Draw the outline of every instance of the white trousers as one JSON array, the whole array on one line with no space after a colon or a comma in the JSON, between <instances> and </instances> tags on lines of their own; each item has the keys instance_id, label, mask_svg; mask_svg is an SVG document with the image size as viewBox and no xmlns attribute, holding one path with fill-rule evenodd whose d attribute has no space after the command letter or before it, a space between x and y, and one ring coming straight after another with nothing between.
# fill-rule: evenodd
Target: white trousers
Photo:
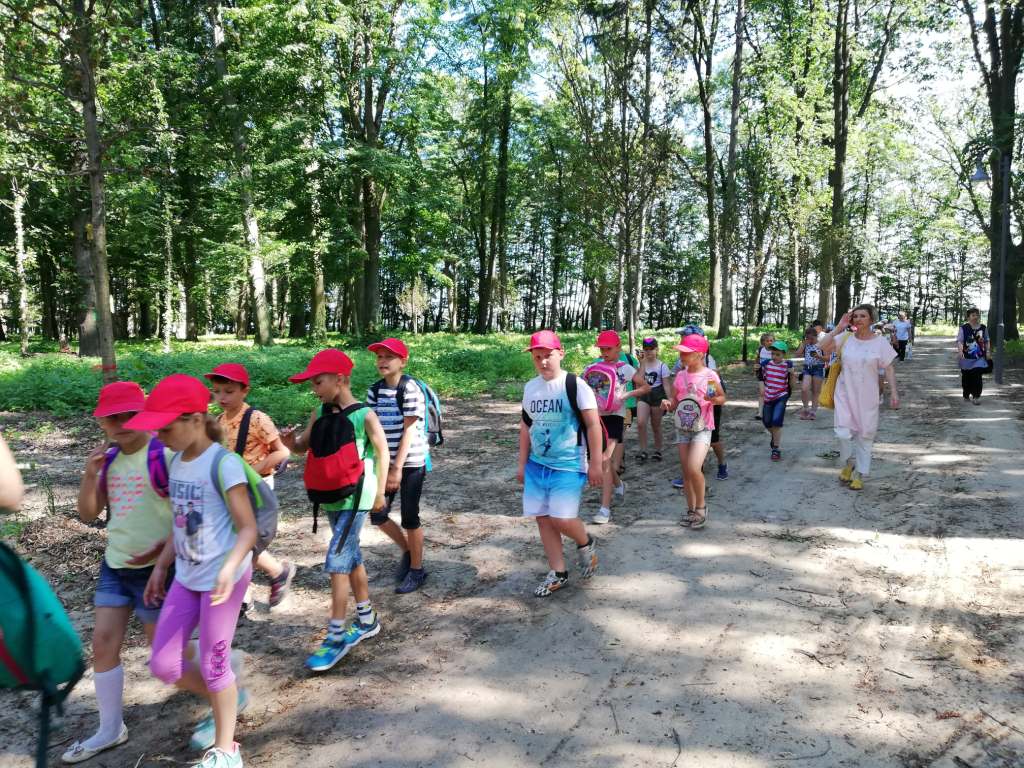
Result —
<instances>
[{"instance_id":1,"label":"white trousers","mask_svg":"<svg viewBox=\"0 0 1024 768\"><path fill-rule=\"evenodd\" d=\"M857 434L852 433L850 429L843 427L835 427L835 433L840 442L840 463L845 466L853 457L855 470L863 476L869 476L870 470L873 444L873 440L865 438Z\"/></svg>"}]
</instances>

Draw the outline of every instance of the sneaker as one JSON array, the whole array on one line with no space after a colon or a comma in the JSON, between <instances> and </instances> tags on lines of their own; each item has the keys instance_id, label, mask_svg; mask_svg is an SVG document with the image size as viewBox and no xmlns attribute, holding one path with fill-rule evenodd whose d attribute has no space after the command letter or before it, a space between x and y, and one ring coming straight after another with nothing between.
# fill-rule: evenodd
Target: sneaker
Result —
<instances>
[{"instance_id":1,"label":"sneaker","mask_svg":"<svg viewBox=\"0 0 1024 768\"><path fill-rule=\"evenodd\" d=\"M809 411L805 408L800 411L799 415L799 419L806 420L810 418Z\"/></svg>"},{"instance_id":2,"label":"sneaker","mask_svg":"<svg viewBox=\"0 0 1024 768\"><path fill-rule=\"evenodd\" d=\"M762 417L761 413L755 413L754 417L752 418L757 421L761 421Z\"/></svg>"},{"instance_id":3,"label":"sneaker","mask_svg":"<svg viewBox=\"0 0 1024 768\"><path fill-rule=\"evenodd\" d=\"M411 568L411 556L409 551L404 551L395 572L395 586L403 584Z\"/></svg>"},{"instance_id":4,"label":"sneaker","mask_svg":"<svg viewBox=\"0 0 1024 768\"><path fill-rule=\"evenodd\" d=\"M610 520L611 511L609 509L603 507L602 506L592 519L593 524L602 525L607 524Z\"/></svg>"},{"instance_id":5,"label":"sneaker","mask_svg":"<svg viewBox=\"0 0 1024 768\"><path fill-rule=\"evenodd\" d=\"M215 742L215 723L213 713L210 709L205 716L197 723L190 737L189 747L197 752L211 749ZM239 687L237 697L237 713L241 714L248 706L250 701L250 695L247 688Z\"/></svg>"},{"instance_id":6,"label":"sneaker","mask_svg":"<svg viewBox=\"0 0 1024 768\"><path fill-rule=\"evenodd\" d=\"M239 745L235 742L233 745L233 752L229 753L215 747L208 750L205 754L201 762L193 765L192 768L242 768L244 766L241 755Z\"/></svg>"},{"instance_id":7,"label":"sneaker","mask_svg":"<svg viewBox=\"0 0 1024 768\"><path fill-rule=\"evenodd\" d=\"M403 581L395 590L395 594L407 594L417 590L423 585L427 578L427 572L422 568L418 569L410 569Z\"/></svg>"},{"instance_id":8,"label":"sneaker","mask_svg":"<svg viewBox=\"0 0 1024 768\"><path fill-rule=\"evenodd\" d=\"M671 481L672 487L679 490L683 490L685 486L683 477L679 477Z\"/></svg>"},{"instance_id":9,"label":"sneaker","mask_svg":"<svg viewBox=\"0 0 1024 768\"><path fill-rule=\"evenodd\" d=\"M840 474L840 479L842 483L847 483L851 482L854 469L852 465L847 464L843 469Z\"/></svg>"},{"instance_id":10,"label":"sneaker","mask_svg":"<svg viewBox=\"0 0 1024 768\"><path fill-rule=\"evenodd\" d=\"M286 598L289 593L291 584L296 572L296 567L291 562L284 562L282 565L282 573L276 578L271 580L270 589L269 606L273 608L279 605Z\"/></svg>"},{"instance_id":11,"label":"sneaker","mask_svg":"<svg viewBox=\"0 0 1024 768\"><path fill-rule=\"evenodd\" d=\"M625 490L625 485L624 481L620 481L620 482L614 489L614 494L620 497L624 498Z\"/></svg>"},{"instance_id":12,"label":"sneaker","mask_svg":"<svg viewBox=\"0 0 1024 768\"><path fill-rule=\"evenodd\" d=\"M568 581L567 577L558 576L554 570L550 570L539 586L534 591L534 595L540 597L548 596L552 593L562 588Z\"/></svg>"},{"instance_id":13,"label":"sneaker","mask_svg":"<svg viewBox=\"0 0 1024 768\"><path fill-rule=\"evenodd\" d=\"M592 576L597 567L598 561L596 554L596 541L591 537L588 543L582 547L577 547L577 556L581 579L587 579Z\"/></svg>"},{"instance_id":14,"label":"sneaker","mask_svg":"<svg viewBox=\"0 0 1024 768\"><path fill-rule=\"evenodd\" d=\"M318 649L306 659L305 666L312 672L323 672L329 670L345 656L349 649L344 640L334 641L327 637L323 641Z\"/></svg>"},{"instance_id":15,"label":"sneaker","mask_svg":"<svg viewBox=\"0 0 1024 768\"><path fill-rule=\"evenodd\" d=\"M61 758L62 762L66 764L74 764L86 761L106 750L122 745L128 741L128 729L123 722L118 735L113 741L95 748L87 748L82 741L75 741L63 754Z\"/></svg>"},{"instance_id":16,"label":"sneaker","mask_svg":"<svg viewBox=\"0 0 1024 768\"><path fill-rule=\"evenodd\" d=\"M816 420L816 411L812 410L811 410L808 415L808 419L811 420Z\"/></svg>"},{"instance_id":17,"label":"sneaker","mask_svg":"<svg viewBox=\"0 0 1024 768\"><path fill-rule=\"evenodd\" d=\"M771 460L776 462L781 460L781 450L778 448L771 448Z\"/></svg>"},{"instance_id":18,"label":"sneaker","mask_svg":"<svg viewBox=\"0 0 1024 768\"><path fill-rule=\"evenodd\" d=\"M727 464L723 463L718 465L718 469L716 477L719 480L724 480L728 479L729 475L727 468Z\"/></svg>"},{"instance_id":19,"label":"sneaker","mask_svg":"<svg viewBox=\"0 0 1024 768\"><path fill-rule=\"evenodd\" d=\"M863 490L863 486L864 488L862 477L859 472L854 472L849 485L850 489L856 491Z\"/></svg>"}]
</instances>

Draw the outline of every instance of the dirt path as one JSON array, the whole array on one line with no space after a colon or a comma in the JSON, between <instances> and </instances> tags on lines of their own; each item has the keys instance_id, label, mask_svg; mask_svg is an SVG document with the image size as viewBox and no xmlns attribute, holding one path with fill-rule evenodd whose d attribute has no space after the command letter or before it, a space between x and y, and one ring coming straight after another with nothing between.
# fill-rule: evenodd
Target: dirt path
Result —
<instances>
[{"instance_id":1,"label":"dirt path","mask_svg":"<svg viewBox=\"0 0 1024 768\"><path fill-rule=\"evenodd\" d=\"M731 480L711 484L711 523L701 532L679 528L680 497L667 489L675 464L629 466L629 501L614 511L612 525L597 530L601 568L594 580L542 601L529 595L545 568L534 529L519 518L514 471L516 405L485 400L455 404L449 445L426 489L429 583L420 593L401 598L389 593L394 552L373 529L363 534L373 593L386 629L325 676L307 676L301 662L321 632L327 596L321 565L324 542L313 539L294 472L281 494L297 515L285 522L276 550L301 564L294 596L271 615L259 610L240 627L237 643L245 651L254 699L239 731L248 766L615 766L916 766L991 768L1024 764L1022 505L1024 439L1018 418L1019 387L1004 387L1005 400L987 395L980 408L962 402L947 340L920 339L913 360L898 368L905 403L899 412L883 411L873 476L859 495L839 486L828 413L814 422L799 421L791 408L781 465L770 464L764 432L752 418L751 383L733 373L726 424ZM21 543L58 585L83 633L91 629L91 575L102 548L101 534L64 517L86 435L61 430L28 478L36 511L52 506L56 513L22 531ZM145 675L145 653L137 638L127 655L129 744L87 764L98 766L188 764L187 731L200 709L184 695L172 695ZM25 714L6 707L0 717L0 765L26 766L32 731ZM58 741L66 742L94 724L91 678L77 689Z\"/></svg>"}]
</instances>

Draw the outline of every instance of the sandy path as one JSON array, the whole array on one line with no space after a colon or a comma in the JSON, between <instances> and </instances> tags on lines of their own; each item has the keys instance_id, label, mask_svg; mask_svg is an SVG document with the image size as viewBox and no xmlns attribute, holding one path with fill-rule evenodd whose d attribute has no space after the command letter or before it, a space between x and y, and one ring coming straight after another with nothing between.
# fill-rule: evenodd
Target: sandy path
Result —
<instances>
[{"instance_id":1,"label":"sandy path","mask_svg":"<svg viewBox=\"0 0 1024 768\"><path fill-rule=\"evenodd\" d=\"M308 518L289 520L276 547L302 565L294 596L274 615L258 612L239 629L256 697L240 732L248 765L259 766L669 766L1018 766L1024 763L1021 538L1024 441L1015 404L988 396L980 409L962 402L944 339L920 339L913 360L898 369L905 403L899 412L884 410L873 476L861 494L838 484L829 415L807 423L789 413L781 465L770 464L764 431L752 419L749 381L734 381L727 425L732 479L711 484L711 524L701 532L679 528L680 497L667 491L674 464L629 467L629 501L614 512L612 525L597 530L602 569L592 581L541 601L528 594L545 569L534 529L516 517L519 502L513 479L516 406L482 401L458 404L449 451L427 484L428 522L430 582L419 594L400 598L387 593L393 552L375 531L364 532L365 552L386 630L325 676L309 677L300 665L322 623L326 580L319 568L324 544L308 534ZM198 707L144 678L144 650L136 645L126 655L131 684L127 717L133 740L88 765L118 766L188 763L182 747ZM24 719L0 714L0 765L26 766ZM60 741L94 723L90 679L77 690ZM90 611L82 605L75 617L86 630ZM284 496L297 499L293 476Z\"/></svg>"}]
</instances>

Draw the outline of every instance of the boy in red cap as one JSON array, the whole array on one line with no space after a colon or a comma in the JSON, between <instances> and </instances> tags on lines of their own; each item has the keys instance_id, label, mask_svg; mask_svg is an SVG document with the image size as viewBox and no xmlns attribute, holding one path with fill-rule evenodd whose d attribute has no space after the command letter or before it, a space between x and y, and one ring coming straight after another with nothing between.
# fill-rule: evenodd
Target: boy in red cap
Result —
<instances>
[{"instance_id":1,"label":"boy in red cap","mask_svg":"<svg viewBox=\"0 0 1024 768\"><path fill-rule=\"evenodd\" d=\"M419 589L428 576L423 566L424 537L419 514L420 500L427 469L427 444L423 426L426 415L426 405L422 391L414 379L403 374L409 355L406 345L398 338L388 338L367 347L377 358L377 369L382 378L373 384L367 391L366 401L378 417L387 439L390 459L386 488L386 508L379 512L371 512L370 521L394 541L403 552L396 574L396 593L405 594ZM396 494L400 494L401 528L389 516Z\"/></svg>"},{"instance_id":2,"label":"boy in red cap","mask_svg":"<svg viewBox=\"0 0 1024 768\"><path fill-rule=\"evenodd\" d=\"M243 364L222 363L204 376L211 384L215 400L222 410L218 422L223 433L223 443L227 449L237 453L260 475L270 488L274 487L274 469L291 454L281 440L278 430L269 415L250 406L245 402L250 390L249 374ZM269 608L277 607L286 597L295 574L295 565L286 561L282 562L265 550L255 558L254 566L264 572L270 580ZM250 602L248 594L243 605L243 613Z\"/></svg>"},{"instance_id":3,"label":"boy in red cap","mask_svg":"<svg viewBox=\"0 0 1024 768\"><path fill-rule=\"evenodd\" d=\"M592 519L593 523L603 525L610 521L612 499L614 494L624 498L625 484L620 478L619 473L624 453L624 435L627 410L626 393L635 398L647 394L651 389L642 373L629 362L622 362L623 351L619 334L612 329L599 333L596 343L600 353L600 361L616 367L619 391L619 406L615 411L598 410L608 436L608 443L603 464L603 477L601 507ZM630 391L629 384L633 387Z\"/></svg>"},{"instance_id":4,"label":"boy in red cap","mask_svg":"<svg viewBox=\"0 0 1024 768\"><path fill-rule=\"evenodd\" d=\"M283 443L295 453L309 451L306 470L307 490L312 453L310 440L317 422L330 423L331 432L337 433L346 425L336 423L340 419L347 419L354 434L354 442L363 465L363 477L357 493L345 496L341 501L320 504L321 508L328 512L332 533L324 569L330 575L332 596L327 634L318 650L307 658L305 667L314 672L322 672L330 669L356 645L380 633L381 623L370 601L367 575L359 544L360 531L368 511L381 512L386 507L385 492L390 456L385 434L375 412L355 399L351 391L352 361L343 351L328 348L316 354L304 371L289 378L294 383L309 381L312 391L322 404L312 412L305 430L300 433L287 429L282 432ZM345 622L350 591L356 602L357 617L346 629Z\"/></svg>"},{"instance_id":5,"label":"boy in red cap","mask_svg":"<svg viewBox=\"0 0 1024 768\"><path fill-rule=\"evenodd\" d=\"M588 456L601 457L602 430L597 415L597 403L594 393L584 380L566 373L560 368L564 353L558 336L553 331L539 331L532 336L528 350L538 375L525 384L522 402L517 479L524 484L523 501L524 517L535 517L550 570L533 594L542 598L563 587L569 581L561 537L566 536L576 542L580 577L587 580L597 567L596 543L587 533L578 514L583 487L587 482L594 487L600 486L602 475L599 459L588 463Z\"/></svg>"},{"instance_id":6,"label":"boy in red cap","mask_svg":"<svg viewBox=\"0 0 1024 768\"><path fill-rule=\"evenodd\" d=\"M107 541L96 587L93 640L94 684L99 712L99 729L89 738L75 742L62 754L63 763L79 763L128 740L128 732L123 720L124 672L119 654L133 611L141 623L151 644L160 607L145 602L144 594L155 560L171 532L172 512L168 497L167 463L173 454L147 432L125 428L125 423L144 408L145 394L135 382L116 382L103 387L93 414L108 441L89 454L79 492L78 510L81 521L92 522L108 507Z\"/></svg>"}]
</instances>

